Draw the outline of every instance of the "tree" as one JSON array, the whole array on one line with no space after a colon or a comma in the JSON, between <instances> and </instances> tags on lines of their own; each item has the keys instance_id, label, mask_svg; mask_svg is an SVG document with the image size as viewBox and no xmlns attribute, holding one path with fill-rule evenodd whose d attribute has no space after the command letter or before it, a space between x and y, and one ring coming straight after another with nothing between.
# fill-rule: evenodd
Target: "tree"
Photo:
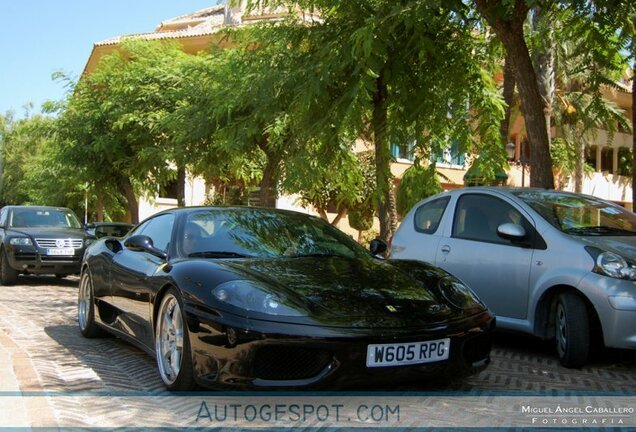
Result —
<instances>
[{"instance_id":1,"label":"tree","mask_svg":"<svg viewBox=\"0 0 636 432\"><path fill-rule=\"evenodd\" d=\"M551 114L546 118L547 126L558 126L557 132L560 142L551 150L555 167L567 174L574 174L575 192L581 192L583 185L584 151L586 146L591 145L596 135L596 129L605 129L611 141L618 125L628 128L627 121L622 110L614 103L603 96L595 82L601 80L608 87L613 88L621 77L623 60L620 56L611 57L606 55L589 57L588 46L578 44L581 33L580 23L576 23L571 10L559 10L551 14L535 12L532 21L533 26L528 38L530 42L530 51L538 70L547 71L539 75L539 84L544 101L550 106L545 110ZM594 32L595 26L586 26L583 32ZM596 79L590 80L591 70ZM612 44L612 38L604 43Z\"/></svg>"},{"instance_id":2,"label":"tree","mask_svg":"<svg viewBox=\"0 0 636 432\"><path fill-rule=\"evenodd\" d=\"M405 215L413 206L423 199L443 191L436 172L436 167L434 163L426 167L420 165L418 160L413 165L406 170L399 184L397 196L397 208L401 215Z\"/></svg>"},{"instance_id":3,"label":"tree","mask_svg":"<svg viewBox=\"0 0 636 432\"><path fill-rule=\"evenodd\" d=\"M175 178L177 172L182 174L189 149L183 145L176 146L173 131L163 127L163 119L176 108L178 102L175 98L179 93L175 90L182 82L179 65L186 56L176 44L137 42L124 43L122 52L115 52L103 58L96 71L82 79L77 85L61 113L58 132L60 143L59 159L75 167L84 182L100 194L114 188L123 197L132 223L138 223L138 193L156 194L159 185ZM170 166L171 161L177 164L177 170Z\"/></svg>"},{"instance_id":4,"label":"tree","mask_svg":"<svg viewBox=\"0 0 636 432\"><path fill-rule=\"evenodd\" d=\"M199 165L197 170L209 176L220 178L239 178L248 182L259 176L261 205L272 206L284 161L301 143L293 140L289 132L293 121L288 112L289 101L294 91L294 82L283 78L293 63L296 53L290 50L272 51L269 46L254 47L251 28L229 33L233 47L217 50L201 59L190 71L189 85L185 89L184 102L173 117L179 121L184 118L191 127L184 128L181 140L194 143L194 152L207 161L217 161L222 170L210 170ZM239 165L246 165L252 168L247 172L240 172ZM258 164L258 173L254 171L253 161ZM251 161L253 165L235 162Z\"/></svg>"},{"instance_id":5,"label":"tree","mask_svg":"<svg viewBox=\"0 0 636 432\"><path fill-rule=\"evenodd\" d=\"M600 90L602 85L616 85L606 78L607 71L616 68L621 61L617 61L624 44L616 35L621 25L621 15L633 9L633 2L624 0L591 2L584 0L572 0L566 1L540 0L531 2L524 0L475 0L476 7L502 41L514 64L530 146L531 185L552 188L554 183L551 167L550 153L549 120L552 107L550 97L553 67L551 27L546 30L543 48L537 52L537 68L533 65L524 34L524 24L531 6L535 8L535 16L539 21L542 16L559 15L568 10L563 26L570 32L572 40L578 41L578 48L585 51L584 62L579 66L586 71L590 89L596 104L601 104ZM537 71L541 72L543 79L537 80ZM544 88L543 97L539 87Z\"/></svg>"},{"instance_id":6,"label":"tree","mask_svg":"<svg viewBox=\"0 0 636 432\"><path fill-rule=\"evenodd\" d=\"M389 238L396 222L391 216L392 185L390 144L416 140L423 146L454 136L471 137L471 120L498 128L503 109L496 91L485 92L484 88L494 83L484 80L483 69L484 51L466 5L460 1L447 2L442 6L423 1L403 1L341 2L330 0L271 1L262 2L252 1L251 5L265 3L271 6L283 5L316 13L321 18L313 22L294 22L272 26L266 40L285 40L281 45L294 48L304 53L305 60L295 73L302 76L292 108L304 130L317 135L332 134L336 136L361 137L371 143L375 152L377 194L376 201L382 238ZM462 143L465 150L473 148L472 137ZM482 141L493 137L480 134ZM497 133L495 140L503 153Z\"/></svg>"},{"instance_id":7,"label":"tree","mask_svg":"<svg viewBox=\"0 0 636 432\"><path fill-rule=\"evenodd\" d=\"M531 186L553 188L554 184L549 148L549 131L547 127L543 101L537 83L537 75L531 61L529 51L524 36L524 24L530 8L524 0L505 1L501 0L474 0L477 8L493 29L502 42L513 65L517 84L521 98L530 147Z\"/></svg>"},{"instance_id":8,"label":"tree","mask_svg":"<svg viewBox=\"0 0 636 432\"><path fill-rule=\"evenodd\" d=\"M2 187L0 201L7 204L26 204L34 202L29 193L31 189L28 179L28 175L34 165L49 143L52 135L54 119L36 113L15 121L11 115L1 117L2 129L0 137L2 152Z\"/></svg>"}]
</instances>

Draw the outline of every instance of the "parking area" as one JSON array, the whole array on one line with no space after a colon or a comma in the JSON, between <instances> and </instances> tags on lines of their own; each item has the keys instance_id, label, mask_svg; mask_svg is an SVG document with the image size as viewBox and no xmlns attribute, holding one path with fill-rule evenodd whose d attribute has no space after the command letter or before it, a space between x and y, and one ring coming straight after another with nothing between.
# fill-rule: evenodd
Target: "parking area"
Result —
<instances>
[{"instance_id":1,"label":"parking area","mask_svg":"<svg viewBox=\"0 0 636 432\"><path fill-rule=\"evenodd\" d=\"M18 285L0 288L0 353L5 362L12 362L13 371L1 370L0 394L5 396L43 392L59 392L65 394L85 394L96 393L122 394L126 392L163 392L164 388L152 358L140 350L116 338L86 339L80 335L76 321L77 277L60 280L44 277L21 277ZM434 387L421 383L411 388L377 389L383 391L456 391L480 394L495 392L529 392L551 394L562 392L632 393L636 386L636 353L630 351L596 350L591 362L581 370L562 368L554 355L552 344L519 335L498 334L492 354L492 363L486 370L463 381ZM96 426L100 416L114 411L120 415L123 423L136 409L129 404L114 408L106 401L89 409L79 401L50 397L46 401L26 402L14 409L5 404L5 410L11 409L11 415L36 418L32 425L73 424L79 426ZM159 412L154 415L170 416L177 412L174 408Z\"/></svg>"}]
</instances>

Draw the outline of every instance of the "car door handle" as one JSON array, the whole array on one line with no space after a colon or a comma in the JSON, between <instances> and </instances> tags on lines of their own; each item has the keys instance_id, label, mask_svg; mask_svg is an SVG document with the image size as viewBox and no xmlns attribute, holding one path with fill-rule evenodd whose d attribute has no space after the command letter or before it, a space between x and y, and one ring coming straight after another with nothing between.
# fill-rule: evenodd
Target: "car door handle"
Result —
<instances>
[{"instance_id":1,"label":"car door handle","mask_svg":"<svg viewBox=\"0 0 636 432\"><path fill-rule=\"evenodd\" d=\"M446 254L450 253L451 249L450 246L446 245L442 246L441 249L440 249L442 253Z\"/></svg>"}]
</instances>

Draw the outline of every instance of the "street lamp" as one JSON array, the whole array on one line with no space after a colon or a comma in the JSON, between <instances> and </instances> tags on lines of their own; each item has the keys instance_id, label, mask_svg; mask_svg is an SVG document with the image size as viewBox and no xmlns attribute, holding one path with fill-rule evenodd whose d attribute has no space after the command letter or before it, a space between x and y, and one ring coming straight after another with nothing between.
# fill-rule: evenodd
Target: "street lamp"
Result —
<instances>
[{"instance_id":1,"label":"street lamp","mask_svg":"<svg viewBox=\"0 0 636 432\"><path fill-rule=\"evenodd\" d=\"M510 142L506 144L505 149L507 153L508 159L508 160L513 161L515 156L516 146L517 145L513 142Z\"/></svg>"}]
</instances>

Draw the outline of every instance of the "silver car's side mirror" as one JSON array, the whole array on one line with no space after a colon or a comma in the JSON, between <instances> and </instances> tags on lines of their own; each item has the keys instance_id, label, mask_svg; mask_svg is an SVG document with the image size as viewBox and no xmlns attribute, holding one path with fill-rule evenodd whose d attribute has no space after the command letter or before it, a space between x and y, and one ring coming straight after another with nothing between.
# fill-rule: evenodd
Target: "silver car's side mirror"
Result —
<instances>
[{"instance_id":1,"label":"silver car's side mirror","mask_svg":"<svg viewBox=\"0 0 636 432\"><path fill-rule=\"evenodd\" d=\"M498 226L497 231L498 236L504 239L515 241L520 241L525 239L527 234L525 229L520 225L512 223L505 223Z\"/></svg>"}]
</instances>

